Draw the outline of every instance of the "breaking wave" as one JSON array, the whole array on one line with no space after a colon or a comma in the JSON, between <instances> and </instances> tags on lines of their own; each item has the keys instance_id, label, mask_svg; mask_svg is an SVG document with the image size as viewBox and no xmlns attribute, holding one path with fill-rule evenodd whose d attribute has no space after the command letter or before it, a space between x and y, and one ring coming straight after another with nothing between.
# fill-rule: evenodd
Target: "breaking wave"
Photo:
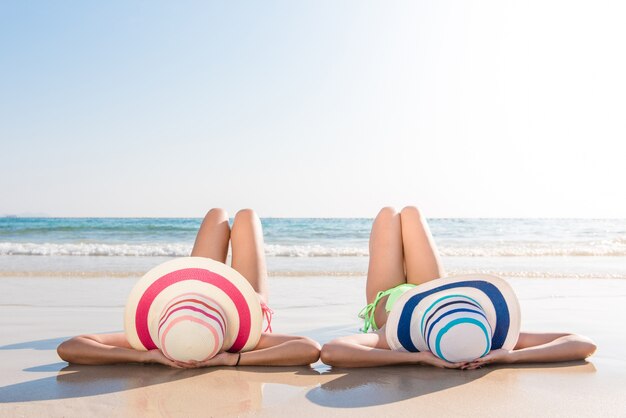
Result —
<instances>
[{"instance_id":1,"label":"breaking wave","mask_svg":"<svg viewBox=\"0 0 626 418\"><path fill-rule=\"evenodd\" d=\"M30 243L0 242L0 255L64 256L134 256L157 257L181 257L190 255L192 245L188 243L152 243L130 244L86 243ZM626 244L617 242L598 244L593 243L573 245L561 244L554 245L540 244L484 246L440 246L439 251L442 256L455 257L536 257L559 256L604 256L617 257L626 256ZM268 257L368 257L368 251L367 247L349 246L293 245L266 244L265 249Z\"/></svg>"}]
</instances>

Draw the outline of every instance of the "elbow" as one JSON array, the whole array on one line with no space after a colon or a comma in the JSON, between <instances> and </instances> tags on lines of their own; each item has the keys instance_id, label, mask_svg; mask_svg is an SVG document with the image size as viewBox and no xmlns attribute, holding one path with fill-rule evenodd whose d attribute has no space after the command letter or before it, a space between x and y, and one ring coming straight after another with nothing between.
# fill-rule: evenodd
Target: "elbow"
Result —
<instances>
[{"instance_id":1,"label":"elbow","mask_svg":"<svg viewBox=\"0 0 626 418\"><path fill-rule=\"evenodd\" d=\"M321 348L319 343L318 342L308 338L305 338L307 346L307 364L309 364L316 363L320 358L320 352Z\"/></svg>"},{"instance_id":2,"label":"elbow","mask_svg":"<svg viewBox=\"0 0 626 418\"><path fill-rule=\"evenodd\" d=\"M320 357L322 362L327 365L331 366L335 366L339 365L340 361L340 356L341 350L336 342L332 341L323 345L321 350Z\"/></svg>"},{"instance_id":3,"label":"elbow","mask_svg":"<svg viewBox=\"0 0 626 418\"><path fill-rule=\"evenodd\" d=\"M69 363L78 364L90 364L83 354L84 346L83 339L87 336L81 335L80 336L76 336L69 339L60 344L57 348L57 353L60 358L65 361Z\"/></svg>"},{"instance_id":4,"label":"elbow","mask_svg":"<svg viewBox=\"0 0 626 418\"><path fill-rule=\"evenodd\" d=\"M570 334L566 336L567 340L575 344L572 351L573 356L573 360L582 360L593 355L597 349L597 345L590 339L586 337L579 335L574 334Z\"/></svg>"},{"instance_id":5,"label":"elbow","mask_svg":"<svg viewBox=\"0 0 626 418\"><path fill-rule=\"evenodd\" d=\"M317 362L320 358L320 347L319 343L307 337L300 337L298 340L301 346L300 349L300 353L301 365L308 365Z\"/></svg>"},{"instance_id":6,"label":"elbow","mask_svg":"<svg viewBox=\"0 0 626 418\"><path fill-rule=\"evenodd\" d=\"M583 337L583 340L581 349L582 353L581 353L583 359L591 356L595 353L597 349L597 345L590 339Z\"/></svg>"},{"instance_id":7,"label":"elbow","mask_svg":"<svg viewBox=\"0 0 626 418\"><path fill-rule=\"evenodd\" d=\"M57 353L60 358L64 361L69 363L73 363L75 359L73 354L74 350L72 348L74 342L74 338L63 342L57 348Z\"/></svg>"}]
</instances>

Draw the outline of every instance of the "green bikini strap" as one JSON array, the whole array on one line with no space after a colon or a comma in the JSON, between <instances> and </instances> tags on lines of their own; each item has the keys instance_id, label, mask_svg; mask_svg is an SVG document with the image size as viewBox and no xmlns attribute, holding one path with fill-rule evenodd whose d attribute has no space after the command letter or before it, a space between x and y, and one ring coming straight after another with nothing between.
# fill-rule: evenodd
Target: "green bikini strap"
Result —
<instances>
[{"instance_id":1,"label":"green bikini strap","mask_svg":"<svg viewBox=\"0 0 626 418\"><path fill-rule=\"evenodd\" d=\"M392 288L385 291L378 292L373 302L367 305L359 312L358 317L364 319L364 323L363 328L360 329L361 332L365 333L369 331L370 327L375 331L379 329L375 321L374 315L376 307L380 300L384 297L389 295L396 288Z\"/></svg>"}]
</instances>

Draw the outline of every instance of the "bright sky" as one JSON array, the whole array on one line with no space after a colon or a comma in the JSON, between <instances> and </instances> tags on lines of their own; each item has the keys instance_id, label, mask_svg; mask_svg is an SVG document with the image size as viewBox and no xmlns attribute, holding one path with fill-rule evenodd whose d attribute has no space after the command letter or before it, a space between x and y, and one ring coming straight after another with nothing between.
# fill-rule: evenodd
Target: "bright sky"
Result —
<instances>
[{"instance_id":1,"label":"bright sky","mask_svg":"<svg viewBox=\"0 0 626 418\"><path fill-rule=\"evenodd\" d=\"M0 2L0 214L44 214L55 216L201 216L209 207L222 206L233 212L242 207L254 207L262 216L373 217L382 205L419 205L429 217L626 217L626 53L626 3L614 1L331 1L195 2L115 1L97 2L13 0Z\"/></svg>"}]
</instances>

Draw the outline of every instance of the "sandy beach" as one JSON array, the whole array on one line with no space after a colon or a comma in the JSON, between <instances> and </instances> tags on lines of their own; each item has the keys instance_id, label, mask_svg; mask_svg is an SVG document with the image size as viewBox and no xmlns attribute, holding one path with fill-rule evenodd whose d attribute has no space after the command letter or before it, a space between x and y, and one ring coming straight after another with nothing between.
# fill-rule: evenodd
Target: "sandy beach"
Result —
<instances>
[{"instance_id":1,"label":"sandy beach","mask_svg":"<svg viewBox=\"0 0 626 418\"><path fill-rule=\"evenodd\" d=\"M626 281L606 279L510 279L522 303L523 329L538 331L571 331L591 337L599 346L597 353L586 362L538 365L494 366L474 371L442 370L426 367L390 367L371 369L333 369L319 362L310 367L265 368L255 367L221 368L198 370L176 370L156 365L71 366L57 358L55 348L64 338L81 333L121 331L125 299L136 278L1 277L0 282L0 350L2 357L0 377L0 415L5 416L241 416L416 416L590 416L626 416L626 360L622 354L626 339L623 327L626 317ZM324 343L335 337L354 332L360 326L356 315L363 302L364 277L271 277L271 306L277 311L273 324L275 332L303 334Z\"/></svg>"}]
</instances>

